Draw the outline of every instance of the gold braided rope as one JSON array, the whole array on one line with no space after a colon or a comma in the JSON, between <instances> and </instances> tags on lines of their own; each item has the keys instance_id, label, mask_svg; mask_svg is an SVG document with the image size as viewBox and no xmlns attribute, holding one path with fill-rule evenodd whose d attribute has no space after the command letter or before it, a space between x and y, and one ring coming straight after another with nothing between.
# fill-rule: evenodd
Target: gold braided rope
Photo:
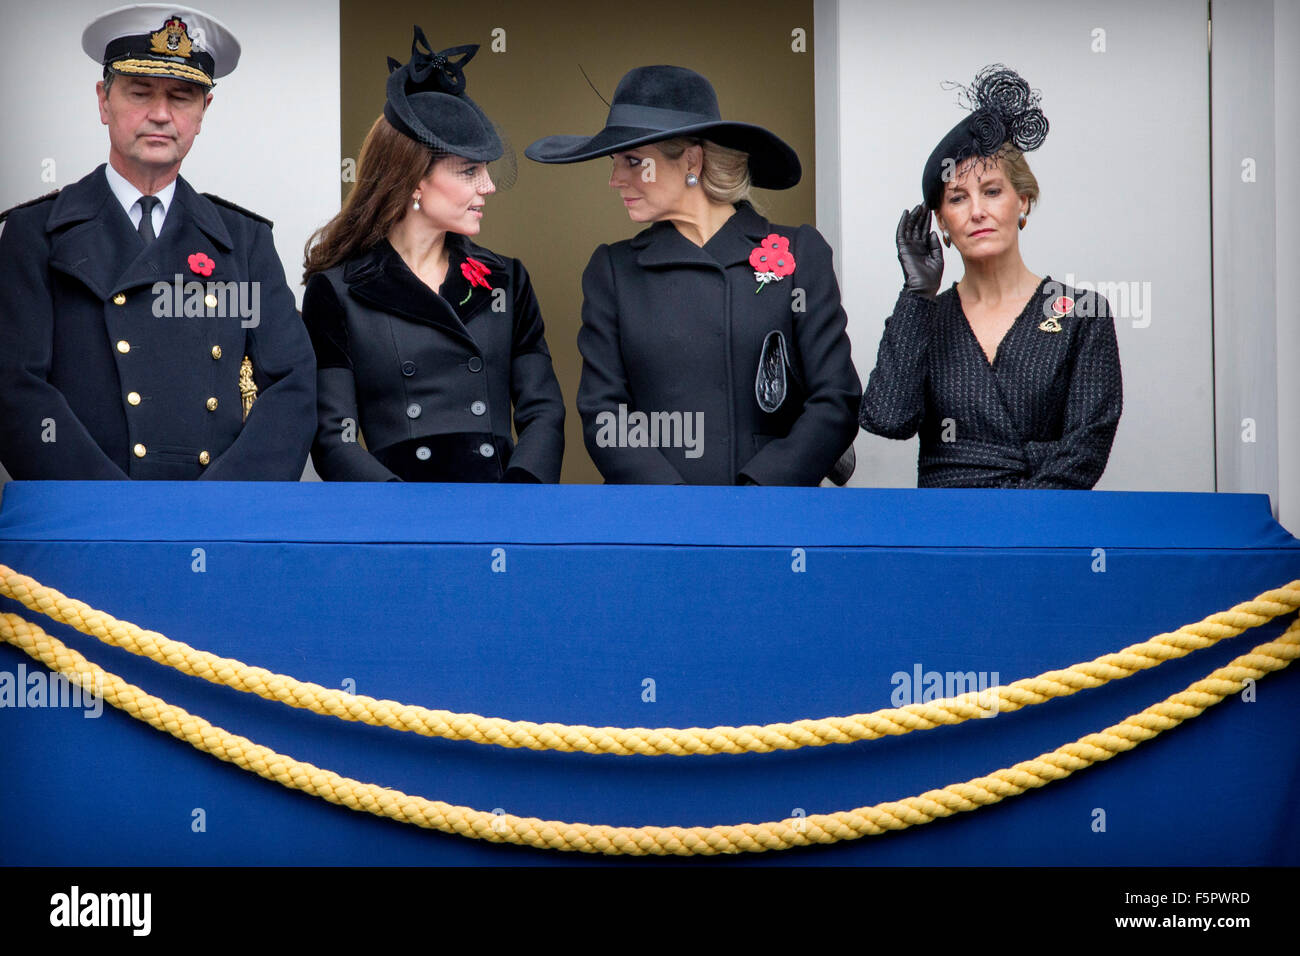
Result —
<instances>
[{"instance_id":1,"label":"gold braided rope","mask_svg":"<svg viewBox=\"0 0 1300 956\"><path fill-rule=\"evenodd\" d=\"M475 810L358 781L283 755L228 732L113 675L15 614L0 614L0 637L131 715L202 751L280 784L347 807L423 827L492 842L609 855L709 855L767 851L850 840L906 828L995 803L1063 778L1147 741L1193 717L1270 672L1280 670L1300 655L1300 618L1277 640L1261 644L1176 694L1115 725L1031 759L981 777L892 802L798 819L707 827L621 827L552 821Z\"/></svg>"},{"instance_id":2,"label":"gold braided rope","mask_svg":"<svg viewBox=\"0 0 1300 956\"><path fill-rule=\"evenodd\" d=\"M674 755L761 752L848 743L960 723L973 718L1011 712L1125 677L1214 644L1300 608L1300 579L1197 622L1088 661L993 688L869 713L754 726L699 728L617 728L510 720L434 709L344 692L208 653L103 613L0 564L0 594L97 639L205 680L319 714L436 737L514 748L623 755Z\"/></svg>"}]
</instances>

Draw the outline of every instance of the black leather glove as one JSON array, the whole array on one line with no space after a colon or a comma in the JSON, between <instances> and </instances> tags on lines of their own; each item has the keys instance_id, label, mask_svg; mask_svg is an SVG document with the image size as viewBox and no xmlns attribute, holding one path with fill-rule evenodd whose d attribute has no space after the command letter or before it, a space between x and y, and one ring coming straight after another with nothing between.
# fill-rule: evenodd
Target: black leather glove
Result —
<instances>
[{"instance_id":1,"label":"black leather glove","mask_svg":"<svg viewBox=\"0 0 1300 956\"><path fill-rule=\"evenodd\" d=\"M905 210L900 218L896 233L898 257L904 273L906 289L929 299L934 299L939 291L944 265L944 257L937 234L929 229L929 210L922 204L909 211Z\"/></svg>"}]
</instances>

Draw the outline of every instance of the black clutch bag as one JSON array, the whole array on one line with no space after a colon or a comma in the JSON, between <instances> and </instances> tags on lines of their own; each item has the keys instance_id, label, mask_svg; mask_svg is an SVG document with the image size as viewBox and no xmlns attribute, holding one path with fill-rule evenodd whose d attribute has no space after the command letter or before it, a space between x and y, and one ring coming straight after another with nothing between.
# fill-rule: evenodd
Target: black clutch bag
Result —
<instances>
[{"instance_id":1,"label":"black clutch bag","mask_svg":"<svg viewBox=\"0 0 1300 956\"><path fill-rule=\"evenodd\" d=\"M803 406L807 393L802 377L797 370L797 363L792 360L789 347L782 332L774 330L766 334L760 354L755 383L755 396L761 411L771 415L779 415L784 408L791 425ZM840 456L827 476L835 485L844 486L856 468L856 459L853 445L851 441L849 446Z\"/></svg>"}]
</instances>

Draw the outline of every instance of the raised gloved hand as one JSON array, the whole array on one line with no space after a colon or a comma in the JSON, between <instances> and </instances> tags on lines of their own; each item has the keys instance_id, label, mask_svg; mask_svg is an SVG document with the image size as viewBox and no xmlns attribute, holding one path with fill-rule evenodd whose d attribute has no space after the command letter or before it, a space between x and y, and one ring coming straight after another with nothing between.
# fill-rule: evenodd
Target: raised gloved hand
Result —
<instances>
[{"instance_id":1,"label":"raised gloved hand","mask_svg":"<svg viewBox=\"0 0 1300 956\"><path fill-rule=\"evenodd\" d=\"M939 291L944 265L944 257L937 234L929 229L929 210L922 204L909 211L905 210L900 218L896 233L898 257L904 273L906 289L929 299L935 298Z\"/></svg>"}]
</instances>

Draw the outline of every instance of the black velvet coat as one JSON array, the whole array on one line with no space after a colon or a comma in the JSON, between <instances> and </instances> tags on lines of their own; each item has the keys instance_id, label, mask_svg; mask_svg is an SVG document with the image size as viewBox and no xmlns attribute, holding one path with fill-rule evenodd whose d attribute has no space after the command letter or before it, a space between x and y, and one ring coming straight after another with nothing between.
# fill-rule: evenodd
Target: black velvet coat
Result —
<instances>
[{"instance_id":1,"label":"black velvet coat","mask_svg":"<svg viewBox=\"0 0 1300 956\"><path fill-rule=\"evenodd\" d=\"M1122 409L1122 382L1114 324L1105 298L1092 292L1080 293L1046 277L1003 338L990 364L964 315L955 284L932 301L904 290L886 326L860 410L862 428L887 438L906 439L919 432L918 481L919 487L1005 487L1087 489L1094 487L1105 468ZM1063 292L1074 306L1053 325L1051 306Z\"/></svg>"},{"instance_id":2,"label":"black velvet coat","mask_svg":"<svg viewBox=\"0 0 1300 956\"><path fill-rule=\"evenodd\" d=\"M584 364L577 398L587 447L607 483L733 484L816 485L854 438L861 385L853 365L830 247L813 227L771 225L747 203L739 203L736 212L702 249L687 239L669 222L657 223L629 240L597 247L583 276L583 322L578 341ZM784 334L804 380L806 399L773 415L762 412L755 397L755 378L764 337L775 329ZM627 412L702 414L703 436L695 455L686 447L641 447L600 425L619 415L620 404ZM749 253L772 232L787 238L796 264L792 275L758 288Z\"/></svg>"},{"instance_id":3,"label":"black velvet coat","mask_svg":"<svg viewBox=\"0 0 1300 956\"><path fill-rule=\"evenodd\" d=\"M313 353L265 220L199 194L181 177L159 236L146 246L110 188L102 166L54 196L12 211L0 237L0 462L17 479L119 479L298 480L308 453L315 417ZM178 311L173 291L177 274L184 283L225 283L211 306L185 291ZM238 381L243 356L250 357L259 394L245 422ZM193 272L189 258L199 252L214 264L210 276ZM235 307L224 288L245 290L248 317ZM192 303L201 314L182 314Z\"/></svg>"},{"instance_id":4,"label":"black velvet coat","mask_svg":"<svg viewBox=\"0 0 1300 956\"><path fill-rule=\"evenodd\" d=\"M317 354L318 424L311 458L325 480L385 480L558 482L563 450L563 400L547 348L540 310L526 270L517 259L502 257L457 234L448 233L449 269L440 293L429 288L410 269L387 241L343 264L312 276L305 291L303 314ZM460 268L469 256L489 267L488 288L471 287Z\"/></svg>"}]
</instances>

